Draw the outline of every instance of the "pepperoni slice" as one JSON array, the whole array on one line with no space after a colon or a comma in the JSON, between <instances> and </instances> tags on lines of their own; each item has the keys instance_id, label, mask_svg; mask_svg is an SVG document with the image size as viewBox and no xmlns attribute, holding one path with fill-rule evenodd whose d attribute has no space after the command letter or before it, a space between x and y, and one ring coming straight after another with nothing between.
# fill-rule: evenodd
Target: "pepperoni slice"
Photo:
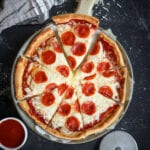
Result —
<instances>
[{"instance_id":1,"label":"pepperoni slice","mask_svg":"<svg viewBox=\"0 0 150 150\"><path fill-rule=\"evenodd\" d=\"M73 46L72 49L72 53L77 56L81 56L85 54L86 50L86 46L85 43L80 42L76 42Z\"/></svg>"},{"instance_id":2,"label":"pepperoni slice","mask_svg":"<svg viewBox=\"0 0 150 150\"><path fill-rule=\"evenodd\" d=\"M94 94L96 90L94 84L92 83L85 83L84 85L83 83L82 90L83 94L87 95L85 96L90 96Z\"/></svg>"},{"instance_id":3,"label":"pepperoni slice","mask_svg":"<svg viewBox=\"0 0 150 150\"><path fill-rule=\"evenodd\" d=\"M51 83L47 85L46 88L46 92L50 93L50 92L56 88L58 86L54 83Z\"/></svg>"},{"instance_id":4,"label":"pepperoni slice","mask_svg":"<svg viewBox=\"0 0 150 150\"><path fill-rule=\"evenodd\" d=\"M91 51L90 55L94 55L98 54L100 50L100 46L98 40L94 46L93 50Z\"/></svg>"},{"instance_id":5,"label":"pepperoni slice","mask_svg":"<svg viewBox=\"0 0 150 150\"><path fill-rule=\"evenodd\" d=\"M81 106L81 108L82 112L88 115L92 115L93 114L96 112L96 107L94 103L95 102L89 101L84 102Z\"/></svg>"},{"instance_id":6,"label":"pepperoni slice","mask_svg":"<svg viewBox=\"0 0 150 150\"><path fill-rule=\"evenodd\" d=\"M59 53L62 53L63 52L59 44L58 45L58 41L57 43L56 41L52 43L53 46L55 51Z\"/></svg>"},{"instance_id":7,"label":"pepperoni slice","mask_svg":"<svg viewBox=\"0 0 150 150\"><path fill-rule=\"evenodd\" d=\"M86 62L88 63L84 63L81 67L81 70L86 73L90 73L93 69L94 67L94 63L92 62Z\"/></svg>"},{"instance_id":8,"label":"pepperoni slice","mask_svg":"<svg viewBox=\"0 0 150 150\"><path fill-rule=\"evenodd\" d=\"M33 79L35 83L41 83L46 82L48 78L47 77L45 72L43 71L39 71L35 73Z\"/></svg>"},{"instance_id":9,"label":"pepperoni slice","mask_svg":"<svg viewBox=\"0 0 150 150\"><path fill-rule=\"evenodd\" d=\"M64 32L61 36L62 43L65 45L69 45L67 46L71 45L70 46L74 44L75 38L75 37L74 33L70 31L65 31L67 32Z\"/></svg>"},{"instance_id":10,"label":"pepperoni slice","mask_svg":"<svg viewBox=\"0 0 150 150\"><path fill-rule=\"evenodd\" d=\"M59 67L58 65L56 69L62 76L67 77L69 76L69 68L65 65L59 65Z\"/></svg>"},{"instance_id":11,"label":"pepperoni slice","mask_svg":"<svg viewBox=\"0 0 150 150\"><path fill-rule=\"evenodd\" d=\"M105 77L110 77L115 75L115 71L106 71L101 74Z\"/></svg>"},{"instance_id":12,"label":"pepperoni slice","mask_svg":"<svg viewBox=\"0 0 150 150\"><path fill-rule=\"evenodd\" d=\"M56 59L56 55L53 51L49 50L45 51L43 51L41 55L42 59L42 61L46 64L50 65L54 63Z\"/></svg>"},{"instance_id":13,"label":"pepperoni slice","mask_svg":"<svg viewBox=\"0 0 150 150\"><path fill-rule=\"evenodd\" d=\"M59 85L58 88L58 93L60 96L65 92L68 87L68 85L64 83L63 83Z\"/></svg>"},{"instance_id":14,"label":"pepperoni slice","mask_svg":"<svg viewBox=\"0 0 150 150\"><path fill-rule=\"evenodd\" d=\"M80 124L77 118L73 116L71 116L67 118L66 123L66 127L71 131L77 131L79 128Z\"/></svg>"},{"instance_id":15,"label":"pepperoni slice","mask_svg":"<svg viewBox=\"0 0 150 150\"><path fill-rule=\"evenodd\" d=\"M74 69L76 65L76 61L74 57L70 56L68 56L68 61L70 65L71 68Z\"/></svg>"},{"instance_id":16,"label":"pepperoni slice","mask_svg":"<svg viewBox=\"0 0 150 150\"><path fill-rule=\"evenodd\" d=\"M54 103L55 99L54 95L51 93L44 93L44 95L42 97L41 101L43 105L48 106L52 105Z\"/></svg>"},{"instance_id":17,"label":"pepperoni slice","mask_svg":"<svg viewBox=\"0 0 150 150\"><path fill-rule=\"evenodd\" d=\"M85 38L89 36L90 30L89 26L85 24L79 24L75 29L76 34L80 37L83 38Z\"/></svg>"},{"instance_id":18,"label":"pepperoni slice","mask_svg":"<svg viewBox=\"0 0 150 150\"><path fill-rule=\"evenodd\" d=\"M77 99L74 104L74 107L77 112L80 112L80 106L78 100L79 99Z\"/></svg>"},{"instance_id":19,"label":"pepperoni slice","mask_svg":"<svg viewBox=\"0 0 150 150\"><path fill-rule=\"evenodd\" d=\"M63 115L61 116L65 116L69 115L69 114L71 110L71 106L67 103L62 103L59 108L58 110L59 114Z\"/></svg>"},{"instance_id":20,"label":"pepperoni slice","mask_svg":"<svg viewBox=\"0 0 150 150\"><path fill-rule=\"evenodd\" d=\"M113 93L112 89L108 86L103 86L99 88L99 93L106 97L111 98L112 98L113 94Z\"/></svg>"},{"instance_id":21,"label":"pepperoni slice","mask_svg":"<svg viewBox=\"0 0 150 150\"><path fill-rule=\"evenodd\" d=\"M72 97L74 93L74 88L70 86L67 90L65 94L65 98L68 99Z\"/></svg>"},{"instance_id":22,"label":"pepperoni slice","mask_svg":"<svg viewBox=\"0 0 150 150\"><path fill-rule=\"evenodd\" d=\"M90 76L85 77L84 80L91 80L95 78L96 77L96 73Z\"/></svg>"},{"instance_id":23,"label":"pepperoni slice","mask_svg":"<svg viewBox=\"0 0 150 150\"><path fill-rule=\"evenodd\" d=\"M102 73L102 72L110 69L110 63L108 62L100 62L97 67L97 71L100 73Z\"/></svg>"}]
</instances>

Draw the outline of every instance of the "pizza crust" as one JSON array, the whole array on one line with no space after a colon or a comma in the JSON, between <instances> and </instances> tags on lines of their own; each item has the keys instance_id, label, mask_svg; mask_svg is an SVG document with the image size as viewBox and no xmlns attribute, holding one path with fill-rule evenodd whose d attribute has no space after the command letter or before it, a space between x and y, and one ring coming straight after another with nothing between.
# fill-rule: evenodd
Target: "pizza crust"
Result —
<instances>
[{"instance_id":1,"label":"pizza crust","mask_svg":"<svg viewBox=\"0 0 150 150\"><path fill-rule=\"evenodd\" d=\"M100 38L101 38L108 43L110 44L108 45L111 45L113 47L115 54L117 57L117 66L124 66L125 65L122 55L118 46L116 42L112 40L109 36L106 36L108 35L103 32L100 33Z\"/></svg>"},{"instance_id":2,"label":"pizza crust","mask_svg":"<svg viewBox=\"0 0 150 150\"><path fill-rule=\"evenodd\" d=\"M52 128L53 127L47 126L46 129L46 131L54 136L56 136L56 137L70 140L79 140L85 138L85 132L83 131L75 132L71 134L65 134L57 130Z\"/></svg>"},{"instance_id":3,"label":"pizza crust","mask_svg":"<svg viewBox=\"0 0 150 150\"><path fill-rule=\"evenodd\" d=\"M41 43L48 39L49 38L53 37L54 35L53 31L49 28L51 27L47 27L47 28L43 30L37 35L36 34L36 38L35 36L31 42L30 44L29 42L29 46L25 52L24 55L28 57L32 57L33 55L37 50Z\"/></svg>"},{"instance_id":4,"label":"pizza crust","mask_svg":"<svg viewBox=\"0 0 150 150\"><path fill-rule=\"evenodd\" d=\"M123 107L121 106L118 107L120 108L117 108L114 112L110 114L101 122L92 127L93 128L86 129L85 133L86 137L93 134L97 134L106 130L109 130L109 126L110 128L112 124L118 121L119 121L119 117L121 116L121 112L123 111Z\"/></svg>"},{"instance_id":5,"label":"pizza crust","mask_svg":"<svg viewBox=\"0 0 150 150\"><path fill-rule=\"evenodd\" d=\"M15 67L14 79L15 93L17 100L21 100L24 99L23 92L22 83L23 85L23 77L25 69L28 63L28 60L23 58L24 57L20 57L17 62L16 66Z\"/></svg>"},{"instance_id":6,"label":"pizza crust","mask_svg":"<svg viewBox=\"0 0 150 150\"><path fill-rule=\"evenodd\" d=\"M36 116L32 115L31 112L30 108L27 102L27 100L23 100L25 101L22 101L18 103L22 110L31 118L32 118L32 119L34 122L45 130L45 129L47 125L39 120L38 120Z\"/></svg>"},{"instance_id":7,"label":"pizza crust","mask_svg":"<svg viewBox=\"0 0 150 150\"><path fill-rule=\"evenodd\" d=\"M80 20L84 20L96 26L97 28L99 24L99 20L98 19L94 17L81 14L75 14L71 13L69 14L64 14L56 16L55 16L52 18L55 23L57 24L66 23L70 21L71 20L75 19Z\"/></svg>"}]
</instances>

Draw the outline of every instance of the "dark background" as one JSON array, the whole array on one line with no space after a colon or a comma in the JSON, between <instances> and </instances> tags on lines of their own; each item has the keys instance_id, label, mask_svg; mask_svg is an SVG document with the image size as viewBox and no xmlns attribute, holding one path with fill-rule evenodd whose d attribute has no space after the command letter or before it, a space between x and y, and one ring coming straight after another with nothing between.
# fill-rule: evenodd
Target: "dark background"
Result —
<instances>
[{"instance_id":1,"label":"dark background","mask_svg":"<svg viewBox=\"0 0 150 150\"><path fill-rule=\"evenodd\" d=\"M104 0L104 7L101 3L94 6L94 11L93 15L100 19L100 26L106 29L111 28L113 32L117 37L117 38L126 50L132 64L135 80L134 91L132 101L127 112L121 122L116 126L115 130L121 130L125 131L129 133L134 137L137 142L138 146L140 150L149 150L150 144L150 74L150 9L150 0L110 0ZM23 25L25 26L18 25L3 31L0 35L0 119L11 116L20 118L14 106L13 101L11 96L10 85L10 76L13 62L20 48L25 41L36 31L42 27L42 25ZM70 150L68 149L77 150L77 149L84 150L98 150L101 138L85 144L73 145L68 145L60 144L53 142L47 140L40 137L28 128L29 135L26 143L22 149L25 150L33 149L40 150L46 150L50 149L61 150ZM76 1L70 0L64 4L53 8L50 12L50 16L56 15L58 11L62 13L73 12L77 5ZM106 7L109 11L105 10Z\"/></svg>"}]
</instances>

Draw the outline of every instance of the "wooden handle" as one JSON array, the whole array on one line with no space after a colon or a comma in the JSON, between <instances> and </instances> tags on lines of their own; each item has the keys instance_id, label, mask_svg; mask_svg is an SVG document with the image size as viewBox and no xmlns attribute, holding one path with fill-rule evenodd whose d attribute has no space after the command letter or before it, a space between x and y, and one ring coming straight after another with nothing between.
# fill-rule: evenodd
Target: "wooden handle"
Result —
<instances>
[{"instance_id":1,"label":"wooden handle","mask_svg":"<svg viewBox=\"0 0 150 150\"><path fill-rule=\"evenodd\" d=\"M77 8L75 12L75 13L82 14L90 15L91 17L92 13L92 10L95 0L79 0L79 3Z\"/></svg>"}]
</instances>

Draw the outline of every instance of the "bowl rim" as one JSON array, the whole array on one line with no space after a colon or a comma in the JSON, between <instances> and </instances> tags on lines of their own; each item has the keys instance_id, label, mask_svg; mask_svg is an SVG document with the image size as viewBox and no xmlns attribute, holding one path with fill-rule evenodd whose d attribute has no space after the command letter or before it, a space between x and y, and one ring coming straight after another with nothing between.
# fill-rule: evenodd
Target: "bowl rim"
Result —
<instances>
[{"instance_id":1,"label":"bowl rim","mask_svg":"<svg viewBox=\"0 0 150 150\"><path fill-rule=\"evenodd\" d=\"M25 133L24 138L22 142L19 146L13 148L9 147L6 146L1 143L0 142L0 147L6 150L14 150L22 148L24 144L25 144L27 140L28 134L27 128L23 122L23 121L20 120L20 119L13 117L7 117L5 118L0 120L0 123L4 122L8 120L14 120L18 122L23 128L24 132Z\"/></svg>"}]
</instances>

